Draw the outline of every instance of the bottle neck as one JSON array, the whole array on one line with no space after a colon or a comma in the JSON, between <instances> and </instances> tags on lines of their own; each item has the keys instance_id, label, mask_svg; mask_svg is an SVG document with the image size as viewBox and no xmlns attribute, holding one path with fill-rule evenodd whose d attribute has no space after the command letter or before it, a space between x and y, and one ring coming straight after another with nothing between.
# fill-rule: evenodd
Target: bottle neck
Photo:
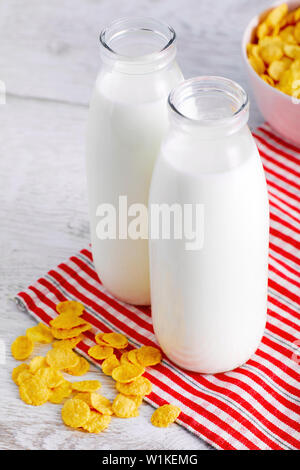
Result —
<instances>
[{"instance_id":1,"label":"bottle neck","mask_svg":"<svg viewBox=\"0 0 300 470\"><path fill-rule=\"evenodd\" d=\"M176 36L174 30L166 24L150 18L124 18L113 22L100 33L101 55L102 61L116 71L128 74L141 74L150 73L165 68L174 60L176 53Z\"/></svg>"},{"instance_id":2,"label":"bottle neck","mask_svg":"<svg viewBox=\"0 0 300 470\"><path fill-rule=\"evenodd\" d=\"M183 131L194 135L201 139L212 139L225 137L236 133L247 124L249 116L249 103L247 94L236 82L220 77L206 76L189 79L183 82L170 93L168 100L171 124Z\"/></svg>"}]
</instances>

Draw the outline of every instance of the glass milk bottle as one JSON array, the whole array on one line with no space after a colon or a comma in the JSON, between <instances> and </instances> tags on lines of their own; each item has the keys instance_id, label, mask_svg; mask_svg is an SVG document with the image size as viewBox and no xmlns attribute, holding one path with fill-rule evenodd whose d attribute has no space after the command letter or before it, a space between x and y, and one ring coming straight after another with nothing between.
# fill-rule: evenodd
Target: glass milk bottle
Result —
<instances>
[{"instance_id":1,"label":"glass milk bottle","mask_svg":"<svg viewBox=\"0 0 300 470\"><path fill-rule=\"evenodd\" d=\"M255 142L247 126L249 107L247 95L243 89L233 81L218 77L200 77L185 81L171 92L169 99L170 129L163 142L153 175L150 192L149 207L164 204L173 209L176 205L182 208L183 237L152 237L150 244L150 263L152 314L155 333L160 345L168 357L178 365L189 370L205 373L216 373L233 369L247 361L257 348L262 337L266 321L269 217L267 189L262 165ZM181 222L178 217L171 220L175 228ZM194 217L188 219L189 213L185 209L189 206ZM186 224L189 220L193 222L194 232ZM196 218L196 207L201 208ZM174 209L171 216L179 215ZM151 233L153 228L153 218L151 218Z\"/></svg>"},{"instance_id":2,"label":"glass milk bottle","mask_svg":"<svg viewBox=\"0 0 300 470\"><path fill-rule=\"evenodd\" d=\"M93 258L97 272L104 286L116 297L131 304L150 305L150 288L147 231L143 235L139 234L128 237L126 226L135 214L135 204L142 204L147 207L150 182L154 163L160 148L161 141L168 127L167 97L172 88L183 80L182 74L175 60L176 52L174 29L165 24L149 18L124 18L116 21L102 31L100 37L102 66L96 81L90 105L87 136L87 175L91 232ZM130 214L127 221L127 209Z\"/></svg>"}]
</instances>

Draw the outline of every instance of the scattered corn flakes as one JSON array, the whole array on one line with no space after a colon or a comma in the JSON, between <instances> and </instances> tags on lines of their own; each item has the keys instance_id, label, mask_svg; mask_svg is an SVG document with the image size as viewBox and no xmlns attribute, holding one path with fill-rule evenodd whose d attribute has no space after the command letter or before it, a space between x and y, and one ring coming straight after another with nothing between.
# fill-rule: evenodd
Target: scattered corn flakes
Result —
<instances>
[{"instance_id":1,"label":"scattered corn flakes","mask_svg":"<svg viewBox=\"0 0 300 470\"><path fill-rule=\"evenodd\" d=\"M69 399L64 404L61 412L64 423L69 426L74 428L83 427L88 421L90 417L91 412L89 406L83 400L77 399Z\"/></svg>"},{"instance_id":2,"label":"scattered corn flakes","mask_svg":"<svg viewBox=\"0 0 300 470\"><path fill-rule=\"evenodd\" d=\"M114 348L119 349L127 348L128 342L127 338L123 335L118 333L111 332L113 333L104 333L102 336L101 340L105 342Z\"/></svg>"},{"instance_id":3,"label":"scattered corn flakes","mask_svg":"<svg viewBox=\"0 0 300 470\"><path fill-rule=\"evenodd\" d=\"M85 380L87 381L83 381L73 382L72 385L73 390L85 392L94 392L98 390L101 386L101 383L97 380Z\"/></svg>"},{"instance_id":4,"label":"scattered corn flakes","mask_svg":"<svg viewBox=\"0 0 300 470\"><path fill-rule=\"evenodd\" d=\"M89 420L83 425L83 429L91 433L99 433L106 429L108 426L111 420L111 416L107 415L99 414L99 413L95 411L91 411Z\"/></svg>"},{"instance_id":5,"label":"scattered corn flakes","mask_svg":"<svg viewBox=\"0 0 300 470\"><path fill-rule=\"evenodd\" d=\"M64 371L69 374L75 376L81 376L88 372L90 365L89 363L86 359L81 356L79 356L79 363L74 366L70 368L65 368Z\"/></svg>"},{"instance_id":6,"label":"scattered corn flakes","mask_svg":"<svg viewBox=\"0 0 300 470\"><path fill-rule=\"evenodd\" d=\"M155 365L161 362L162 358L162 355L159 349L156 348L151 346L142 346L137 352L137 358L140 364L144 366L144 367L151 366Z\"/></svg>"},{"instance_id":7,"label":"scattered corn flakes","mask_svg":"<svg viewBox=\"0 0 300 470\"><path fill-rule=\"evenodd\" d=\"M146 378L141 376L142 377L139 377L133 381L128 383L124 383L116 382L116 387L119 392L125 395L139 396L143 396L148 395L151 393L152 389L152 385L150 381Z\"/></svg>"},{"instance_id":8,"label":"scattered corn flakes","mask_svg":"<svg viewBox=\"0 0 300 470\"><path fill-rule=\"evenodd\" d=\"M34 344L31 339L30 339L26 336L18 336L14 341L11 346L11 350L13 357L17 360L23 360L29 357L31 354L33 350Z\"/></svg>"},{"instance_id":9,"label":"scattered corn flakes","mask_svg":"<svg viewBox=\"0 0 300 470\"><path fill-rule=\"evenodd\" d=\"M127 418L134 417L137 407L135 401L124 395L119 393L114 400L114 401L112 405L112 410L114 414L118 417L123 418Z\"/></svg>"},{"instance_id":10,"label":"scattered corn flakes","mask_svg":"<svg viewBox=\"0 0 300 470\"><path fill-rule=\"evenodd\" d=\"M100 360L104 359L102 366L103 373L110 375L116 380L116 387L119 393L115 398L113 404L105 397L96 392L102 384L97 380L88 380L71 383L64 378L61 370L72 375L84 375L90 367L88 361L74 352L73 348L83 339L82 332L90 329L91 325L80 317L84 309L84 305L74 301L68 301L58 304L57 309L59 316L52 320L50 328L41 323L27 330L27 334L16 339L12 345L12 352L15 358L22 360L28 357L33 349L34 342L50 343L56 338L46 356L35 356L28 364L22 363L12 371L12 378L19 387L20 397L26 403L37 407L49 401L58 405L68 398L62 407L62 418L66 425L95 433L101 432L108 427L113 413L119 417L126 418L138 416L143 397L151 393L152 387L151 382L141 375L145 372L144 366L155 365L161 361L161 352L156 348L146 346L128 351L124 350L128 345L128 340L124 335L117 333L98 333L95 338L97 345L90 348L88 352L91 357ZM161 417L159 426L165 425L166 421L177 417L173 407L172 412L164 413L165 423ZM254 45L250 45L249 49L255 57L258 53ZM285 75L282 79L282 86L289 82L290 78ZM114 348L119 350L120 361L113 353ZM300 73L300 68L297 63L294 73ZM77 392L74 398L70 398L72 391ZM295 93L299 91L294 79Z\"/></svg>"},{"instance_id":11,"label":"scattered corn flakes","mask_svg":"<svg viewBox=\"0 0 300 470\"><path fill-rule=\"evenodd\" d=\"M105 359L113 354L113 348L109 346L106 346L96 345L90 348L89 347L88 354L89 356L97 360L100 360Z\"/></svg>"},{"instance_id":12,"label":"scattered corn flakes","mask_svg":"<svg viewBox=\"0 0 300 470\"><path fill-rule=\"evenodd\" d=\"M51 343L53 340L53 336L51 332L50 328L42 323L40 323L37 325L27 329L26 332L26 336L33 342L38 342L42 343L47 344Z\"/></svg>"},{"instance_id":13,"label":"scattered corn flakes","mask_svg":"<svg viewBox=\"0 0 300 470\"><path fill-rule=\"evenodd\" d=\"M47 402L50 396L50 391L43 381L38 379L37 377L33 376L33 377L21 383L19 389L20 394L20 398L26 403L35 406L39 406Z\"/></svg>"},{"instance_id":14,"label":"scattered corn flakes","mask_svg":"<svg viewBox=\"0 0 300 470\"><path fill-rule=\"evenodd\" d=\"M112 354L112 355L105 359L102 364L102 370L105 375L111 376L112 372L116 367L120 366L120 363L115 354Z\"/></svg>"},{"instance_id":15,"label":"scattered corn flakes","mask_svg":"<svg viewBox=\"0 0 300 470\"><path fill-rule=\"evenodd\" d=\"M133 364L125 364L115 368L112 372L112 378L117 382L123 383L127 383L132 381L143 374L145 370L144 367Z\"/></svg>"},{"instance_id":16,"label":"scattered corn flakes","mask_svg":"<svg viewBox=\"0 0 300 470\"><path fill-rule=\"evenodd\" d=\"M84 305L77 301L63 301L56 305L56 309L59 314L70 312L74 314L79 316L83 314L84 309Z\"/></svg>"},{"instance_id":17,"label":"scattered corn flakes","mask_svg":"<svg viewBox=\"0 0 300 470\"><path fill-rule=\"evenodd\" d=\"M151 419L151 423L155 426L160 427L168 427L171 423L175 422L175 421L181 412L181 409L178 407L170 404L166 404L156 409L152 415Z\"/></svg>"},{"instance_id":18,"label":"scattered corn flakes","mask_svg":"<svg viewBox=\"0 0 300 470\"><path fill-rule=\"evenodd\" d=\"M79 357L72 349L64 348L54 348L47 352L46 359L48 365L54 368L59 369L63 369L75 367L79 362Z\"/></svg>"}]
</instances>

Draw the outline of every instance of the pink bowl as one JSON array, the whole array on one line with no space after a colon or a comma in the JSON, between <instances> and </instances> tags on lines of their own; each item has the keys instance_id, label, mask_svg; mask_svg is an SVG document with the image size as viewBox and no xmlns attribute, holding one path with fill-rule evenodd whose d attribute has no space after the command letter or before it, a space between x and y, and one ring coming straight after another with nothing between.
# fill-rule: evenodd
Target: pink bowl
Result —
<instances>
[{"instance_id":1,"label":"pink bowl","mask_svg":"<svg viewBox=\"0 0 300 470\"><path fill-rule=\"evenodd\" d=\"M249 80L252 87L257 104L262 114L271 127L285 138L300 146L300 100L283 93L269 85L256 73L248 61L246 49L247 43L249 43L253 36L254 30L259 23L267 14L270 10L282 2L277 2L274 5L252 19L249 23L244 33L242 41L242 53ZM291 10L300 6L300 1L293 0L286 2Z\"/></svg>"}]
</instances>

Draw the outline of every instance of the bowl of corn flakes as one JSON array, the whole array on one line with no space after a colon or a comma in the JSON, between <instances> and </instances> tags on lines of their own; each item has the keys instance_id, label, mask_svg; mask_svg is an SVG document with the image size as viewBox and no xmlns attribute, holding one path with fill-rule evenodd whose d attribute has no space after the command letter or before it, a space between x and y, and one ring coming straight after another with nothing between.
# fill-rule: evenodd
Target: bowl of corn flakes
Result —
<instances>
[{"instance_id":1,"label":"bowl of corn flakes","mask_svg":"<svg viewBox=\"0 0 300 470\"><path fill-rule=\"evenodd\" d=\"M284 3L276 4L251 20L246 29L243 37L242 46L243 56L251 86L258 106L266 121L283 137L300 146L300 1L295 0Z\"/></svg>"}]
</instances>

